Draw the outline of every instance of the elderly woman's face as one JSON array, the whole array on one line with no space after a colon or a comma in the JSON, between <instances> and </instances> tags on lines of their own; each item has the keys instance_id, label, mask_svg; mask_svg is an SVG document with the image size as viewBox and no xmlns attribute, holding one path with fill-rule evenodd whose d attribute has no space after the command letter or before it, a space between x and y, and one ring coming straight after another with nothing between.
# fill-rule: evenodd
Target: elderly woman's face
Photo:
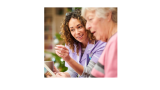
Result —
<instances>
[{"instance_id":1,"label":"elderly woman's face","mask_svg":"<svg viewBox=\"0 0 160 90\"><path fill-rule=\"evenodd\" d=\"M86 41L87 39L87 34L85 30L85 28L78 19L71 18L68 25L69 25L69 28L72 35L76 40L82 43Z\"/></svg>"},{"instance_id":2,"label":"elderly woman's face","mask_svg":"<svg viewBox=\"0 0 160 90\"><path fill-rule=\"evenodd\" d=\"M85 18L87 21L86 25L86 29L90 30L96 38L97 40L101 40L105 42L107 38L107 27L108 29L107 24L107 20L106 19L98 18L95 13L95 11L90 12L92 11L86 11Z\"/></svg>"}]
</instances>

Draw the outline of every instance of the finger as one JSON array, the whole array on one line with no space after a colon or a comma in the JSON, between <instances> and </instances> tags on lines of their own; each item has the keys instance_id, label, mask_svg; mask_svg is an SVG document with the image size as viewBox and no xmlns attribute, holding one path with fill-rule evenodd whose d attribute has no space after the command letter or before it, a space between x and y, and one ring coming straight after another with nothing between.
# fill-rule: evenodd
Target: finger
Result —
<instances>
[{"instance_id":1,"label":"finger","mask_svg":"<svg viewBox=\"0 0 160 90\"><path fill-rule=\"evenodd\" d=\"M52 72L56 75L57 72Z\"/></svg>"},{"instance_id":2,"label":"finger","mask_svg":"<svg viewBox=\"0 0 160 90\"><path fill-rule=\"evenodd\" d=\"M61 53L60 55L59 51L56 50L56 54L60 57L61 57Z\"/></svg>"},{"instance_id":3,"label":"finger","mask_svg":"<svg viewBox=\"0 0 160 90\"><path fill-rule=\"evenodd\" d=\"M68 53L69 51L64 49L62 49L58 51L60 52L58 53Z\"/></svg>"},{"instance_id":4,"label":"finger","mask_svg":"<svg viewBox=\"0 0 160 90\"><path fill-rule=\"evenodd\" d=\"M57 50L58 49L62 48L66 50L68 50L65 46L61 45L56 45Z\"/></svg>"},{"instance_id":5,"label":"finger","mask_svg":"<svg viewBox=\"0 0 160 90\"><path fill-rule=\"evenodd\" d=\"M51 76L47 76L47 78L57 78L52 76Z\"/></svg>"},{"instance_id":6,"label":"finger","mask_svg":"<svg viewBox=\"0 0 160 90\"><path fill-rule=\"evenodd\" d=\"M58 50L55 51L60 55L63 54Z\"/></svg>"},{"instance_id":7,"label":"finger","mask_svg":"<svg viewBox=\"0 0 160 90\"><path fill-rule=\"evenodd\" d=\"M55 47L55 50L61 50L61 48L57 47Z\"/></svg>"},{"instance_id":8,"label":"finger","mask_svg":"<svg viewBox=\"0 0 160 90\"><path fill-rule=\"evenodd\" d=\"M46 77L48 78L52 77L48 75Z\"/></svg>"},{"instance_id":9,"label":"finger","mask_svg":"<svg viewBox=\"0 0 160 90\"><path fill-rule=\"evenodd\" d=\"M56 73L60 71L54 66L53 68L53 72L57 72Z\"/></svg>"},{"instance_id":10,"label":"finger","mask_svg":"<svg viewBox=\"0 0 160 90\"><path fill-rule=\"evenodd\" d=\"M62 51L60 52L62 53L69 53L69 50L64 50Z\"/></svg>"},{"instance_id":11,"label":"finger","mask_svg":"<svg viewBox=\"0 0 160 90\"><path fill-rule=\"evenodd\" d=\"M61 73L57 73L56 76L57 77L64 78L65 77L64 73L60 72Z\"/></svg>"},{"instance_id":12,"label":"finger","mask_svg":"<svg viewBox=\"0 0 160 90\"><path fill-rule=\"evenodd\" d=\"M69 51L66 47L66 49L62 48L59 48L55 47L55 48L58 52L60 54L65 53L69 53Z\"/></svg>"},{"instance_id":13,"label":"finger","mask_svg":"<svg viewBox=\"0 0 160 90\"><path fill-rule=\"evenodd\" d=\"M56 75L56 77L63 78L65 77L61 75Z\"/></svg>"},{"instance_id":14,"label":"finger","mask_svg":"<svg viewBox=\"0 0 160 90\"><path fill-rule=\"evenodd\" d=\"M58 74L56 74L56 77L60 77L60 75Z\"/></svg>"},{"instance_id":15,"label":"finger","mask_svg":"<svg viewBox=\"0 0 160 90\"><path fill-rule=\"evenodd\" d=\"M62 57L62 59L65 53L63 53L59 51L56 52L60 54L60 57Z\"/></svg>"},{"instance_id":16,"label":"finger","mask_svg":"<svg viewBox=\"0 0 160 90\"><path fill-rule=\"evenodd\" d=\"M66 46L63 45L56 45L56 47L62 48Z\"/></svg>"},{"instance_id":17,"label":"finger","mask_svg":"<svg viewBox=\"0 0 160 90\"><path fill-rule=\"evenodd\" d=\"M68 49L60 48L55 47L55 50L57 50L61 52L59 53L64 52L68 51Z\"/></svg>"},{"instance_id":18,"label":"finger","mask_svg":"<svg viewBox=\"0 0 160 90\"><path fill-rule=\"evenodd\" d=\"M62 48L56 48L55 46L55 50L56 50L60 53L64 51L64 49Z\"/></svg>"},{"instance_id":19,"label":"finger","mask_svg":"<svg viewBox=\"0 0 160 90\"><path fill-rule=\"evenodd\" d=\"M67 50L69 49L64 46L63 49Z\"/></svg>"},{"instance_id":20,"label":"finger","mask_svg":"<svg viewBox=\"0 0 160 90\"><path fill-rule=\"evenodd\" d=\"M64 55L61 53L59 53L61 52L56 50L56 53L58 56L63 58Z\"/></svg>"},{"instance_id":21,"label":"finger","mask_svg":"<svg viewBox=\"0 0 160 90\"><path fill-rule=\"evenodd\" d=\"M66 47L62 48L55 47L55 49L59 51L59 53L64 53L69 52L69 51Z\"/></svg>"}]
</instances>

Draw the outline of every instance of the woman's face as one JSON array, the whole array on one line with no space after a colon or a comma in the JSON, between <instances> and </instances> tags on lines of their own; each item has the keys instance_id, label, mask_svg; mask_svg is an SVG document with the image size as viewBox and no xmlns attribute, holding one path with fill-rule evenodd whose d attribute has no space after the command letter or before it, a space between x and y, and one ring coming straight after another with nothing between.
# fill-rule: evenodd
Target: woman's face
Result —
<instances>
[{"instance_id":1,"label":"woman's face","mask_svg":"<svg viewBox=\"0 0 160 90\"><path fill-rule=\"evenodd\" d=\"M95 13L95 11L86 11L85 18L87 21L86 25L86 29L90 30L96 38L97 40L101 40L105 42L107 40L107 36L108 32L107 33L108 28L107 24L108 26L107 19L98 18Z\"/></svg>"},{"instance_id":2,"label":"woman's face","mask_svg":"<svg viewBox=\"0 0 160 90\"><path fill-rule=\"evenodd\" d=\"M72 35L76 40L82 43L88 43L88 42L87 39L88 41L87 36L87 32L86 34L85 28L78 19L72 18L71 18L68 25L69 25L69 28Z\"/></svg>"}]
</instances>

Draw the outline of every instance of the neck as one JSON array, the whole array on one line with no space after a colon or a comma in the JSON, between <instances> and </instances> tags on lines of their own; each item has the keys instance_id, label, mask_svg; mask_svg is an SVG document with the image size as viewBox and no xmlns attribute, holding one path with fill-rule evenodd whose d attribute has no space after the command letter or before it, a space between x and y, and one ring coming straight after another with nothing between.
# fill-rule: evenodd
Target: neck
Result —
<instances>
[{"instance_id":1,"label":"neck","mask_svg":"<svg viewBox=\"0 0 160 90\"><path fill-rule=\"evenodd\" d=\"M114 35L117 31L117 23L114 23L113 26L112 35Z\"/></svg>"},{"instance_id":2,"label":"neck","mask_svg":"<svg viewBox=\"0 0 160 90\"><path fill-rule=\"evenodd\" d=\"M117 31L117 23L111 22L109 25L110 27L108 31L107 32L107 36L106 43L110 38L110 36L111 38L113 34L114 35Z\"/></svg>"},{"instance_id":3,"label":"neck","mask_svg":"<svg viewBox=\"0 0 160 90\"><path fill-rule=\"evenodd\" d=\"M86 48L89 40L87 39L83 42L82 43L82 48Z\"/></svg>"}]
</instances>

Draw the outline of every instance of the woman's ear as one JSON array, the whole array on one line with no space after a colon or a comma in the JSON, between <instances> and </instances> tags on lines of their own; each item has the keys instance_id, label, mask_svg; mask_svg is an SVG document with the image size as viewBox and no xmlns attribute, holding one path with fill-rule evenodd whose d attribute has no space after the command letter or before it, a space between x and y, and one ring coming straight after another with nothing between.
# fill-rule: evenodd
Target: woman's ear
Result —
<instances>
[{"instance_id":1,"label":"woman's ear","mask_svg":"<svg viewBox=\"0 0 160 90\"><path fill-rule=\"evenodd\" d=\"M112 12L110 10L107 14L107 21L111 21Z\"/></svg>"}]
</instances>

